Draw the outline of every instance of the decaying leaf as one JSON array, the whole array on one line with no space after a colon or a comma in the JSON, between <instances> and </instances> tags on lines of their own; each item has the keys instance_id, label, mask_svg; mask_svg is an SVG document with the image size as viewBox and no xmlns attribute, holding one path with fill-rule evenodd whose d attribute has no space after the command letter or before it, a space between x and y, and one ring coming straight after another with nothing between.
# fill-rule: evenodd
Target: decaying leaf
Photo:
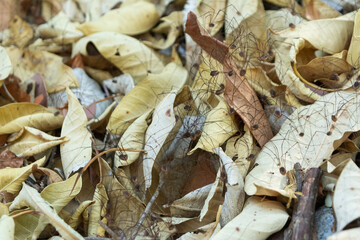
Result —
<instances>
[{"instance_id":1,"label":"decaying leaf","mask_svg":"<svg viewBox=\"0 0 360 240\"><path fill-rule=\"evenodd\" d=\"M190 12L188 15L188 19L186 25L186 31L202 48L204 50L216 60L223 64L223 71L226 73L225 97L228 103L239 115L247 125L258 142L262 147L273 135L264 111L259 100L258 100L257 95L237 68L233 60L229 54L229 48L220 41L210 37L201 26L199 26L194 13Z\"/></svg>"},{"instance_id":2,"label":"decaying leaf","mask_svg":"<svg viewBox=\"0 0 360 240\"><path fill-rule=\"evenodd\" d=\"M44 151L52 147L65 142L69 139L65 136L60 138L52 136L46 133L34 128L30 127L25 127L20 130L17 134L9 138L8 137L9 149L19 157L26 156L32 156L36 154Z\"/></svg>"},{"instance_id":3,"label":"decaying leaf","mask_svg":"<svg viewBox=\"0 0 360 240\"><path fill-rule=\"evenodd\" d=\"M311 105L299 108L286 120L278 134L265 145L256 160L256 165L252 171L247 175L245 182L245 190L248 195L263 195L275 196L280 194L289 197L292 193L285 191L288 182L286 172L292 170L295 163L299 162L302 167L306 169L314 167L319 167L323 161L329 159L334 149L334 142L340 145L339 139L341 139L346 132L354 132L360 130L360 124L357 117L359 105L358 96L358 92L352 92L341 91L330 93L324 96Z\"/></svg>"}]
</instances>

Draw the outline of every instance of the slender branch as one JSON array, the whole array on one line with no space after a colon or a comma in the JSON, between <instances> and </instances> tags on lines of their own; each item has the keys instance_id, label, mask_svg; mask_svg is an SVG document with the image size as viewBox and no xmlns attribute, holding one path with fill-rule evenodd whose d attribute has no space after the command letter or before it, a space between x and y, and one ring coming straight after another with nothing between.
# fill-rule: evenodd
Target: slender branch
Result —
<instances>
[{"instance_id":1,"label":"slender branch","mask_svg":"<svg viewBox=\"0 0 360 240\"><path fill-rule=\"evenodd\" d=\"M160 182L155 192L150 200L147 205L143 213L137 223L131 235L130 240L134 240L140 229L140 228L146 217L149 213L152 207L152 206L157 198L164 183L165 182L161 181Z\"/></svg>"},{"instance_id":2,"label":"slender branch","mask_svg":"<svg viewBox=\"0 0 360 240\"><path fill-rule=\"evenodd\" d=\"M103 228L104 228L107 233L115 240L120 240L120 237L105 224L101 221L99 221L99 225Z\"/></svg>"}]
</instances>

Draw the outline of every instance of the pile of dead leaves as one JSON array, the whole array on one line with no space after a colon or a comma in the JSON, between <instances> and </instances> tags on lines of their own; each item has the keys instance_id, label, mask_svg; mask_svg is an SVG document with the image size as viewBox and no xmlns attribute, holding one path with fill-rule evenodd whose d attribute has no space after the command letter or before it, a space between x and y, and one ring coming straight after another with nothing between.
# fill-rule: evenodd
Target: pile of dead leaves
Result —
<instances>
[{"instance_id":1,"label":"pile of dead leaves","mask_svg":"<svg viewBox=\"0 0 360 240\"><path fill-rule=\"evenodd\" d=\"M360 233L357 220L360 216L360 188L357 183L360 179L357 157L360 150L360 99L358 95L360 83L360 14L350 1L326 1L315 0L291 1L269 0L223 1L201 0L197 1L171 0L158 1L130 0L84 0L14 1L0 0L2 7L0 21L0 227L1 239L220 239L273 239L294 238L311 239L315 231L327 232L328 239L355 239ZM314 214L322 205L333 209L336 224L314 224Z\"/></svg>"}]
</instances>

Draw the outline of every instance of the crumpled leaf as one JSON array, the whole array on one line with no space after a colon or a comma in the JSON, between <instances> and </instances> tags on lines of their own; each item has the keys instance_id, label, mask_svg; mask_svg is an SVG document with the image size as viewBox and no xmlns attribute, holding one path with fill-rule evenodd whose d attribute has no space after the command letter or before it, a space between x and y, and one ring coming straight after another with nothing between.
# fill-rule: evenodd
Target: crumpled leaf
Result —
<instances>
[{"instance_id":1,"label":"crumpled leaf","mask_svg":"<svg viewBox=\"0 0 360 240\"><path fill-rule=\"evenodd\" d=\"M358 183L360 180L360 169L353 161L349 161L345 167L340 175L338 180L336 184L333 201L333 206L335 213L336 217L337 229L338 232L344 229L347 224L360 217L360 210L357 200L360 196L360 189Z\"/></svg>"},{"instance_id":2,"label":"crumpled leaf","mask_svg":"<svg viewBox=\"0 0 360 240\"><path fill-rule=\"evenodd\" d=\"M213 149L220 146L230 137L238 131L237 127L230 115L228 107L225 101L221 98L217 98L219 102L216 107L211 110L208 114L199 140L195 147L187 154L191 154L197 149L202 149L206 151L213 152Z\"/></svg>"},{"instance_id":3,"label":"crumpled leaf","mask_svg":"<svg viewBox=\"0 0 360 240\"><path fill-rule=\"evenodd\" d=\"M70 139L69 141L60 145L60 149L62 165L67 179L71 173L83 167L90 161L92 152L92 148L91 135L87 128L87 118L83 109L81 105L78 101L75 95L67 88L67 93L69 104L68 112L64 120L61 132L61 137L66 137Z\"/></svg>"},{"instance_id":4,"label":"crumpled leaf","mask_svg":"<svg viewBox=\"0 0 360 240\"><path fill-rule=\"evenodd\" d=\"M161 101L155 109L153 115L152 121L147 130L145 136L145 145L144 149L146 152L143 158L143 167L145 182L145 190L151 186L152 178L152 169L156 159L164 143L170 132L173 128L175 126L176 120L173 108L174 103L176 95L176 91L172 91Z\"/></svg>"},{"instance_id":5,"label":"crumpled leaf","mask_svg":"<svg viewBox=\"0 0 360 240\"><path fill-rule=\"evenodd\" d=\"M9 57L5 49L1 46L0 47L0 87L3 83L3 80L6 79L12 70L12 65Z\"/></svg>"},{"instance_id":6,"label":"crumpled leaf","mask_svg":"<svg viewBox=\"0 0 360 240\"><path fill-rule=\"evenodd\" d=\"M86 55L90 55L87 50L87 46L91 42L104 58L108 60L125 73L131 74L135 82L137 83L145 78L149 72L154 73L159 73L165 68L162 62L150 48L143 44L138 40L129 36L120 33L108 32L99 32L80 39L80 40L73 45L72 57L79 53Z\"/></svg>"},{"instance_id":7,"label":"crumpled leaf","mask_svg":"<svg viewBox=\"0 0 360 240\"><path fill-rule=\"evenodd\" d=\"M187 78L187 71L174 63L169 63L161 74L149 74L147 78L134 87L121 101L113 112L109 120L107 127L108 131L114 134L122 134L133 121L146 112L156 107L162 99L166 96L164 93L168 93L173 90L178 91L184 84Z\"/></svg>"},{"instance_id":8,"label":"crumpled leaf","mask_svg":"<svg viewBox=\"0 0 360 240\"><path fill-rule=\"evenodd\" d=\"M1 238L4 240L13 240L14 238L15 224L13 218L8 216L9 215L2 215L2 216L0 219L0 230Z\"/></svg>"},{"instance_id":9,"label":"crumpled leaf","mask_svg":"<svg viewBox=\"0 0 360 240\"><path fill-rule=\"evenodd\" d=\"M168 48L172 45L173 45L176 39L179 35L181 32L181 28L182 24L183 14L182 12L175 11L170 14L160 19L162 22L152 30L152 32L160 34L167 34L165 39L162 38L158 40L152 38L151 34L147 34L144 40L143 39L143 43L150 47L158 49L164 49Z\"/></svg>"},{"instance_id":10,"label":"crumpled leaf","mask_svg":"<svg viewBox=\"0 0 360 240\"><path fill-rule=\"evenodd\" d=\"M148 125L146 120L149 115L150 111L148 111L141 116L136 119L128 128L121 137L118 146L119 148L130 149L143 149L144 145L146 129L147 129ZM140 152L135 152L117 151L116 153L115 151L114 166L117 167L126 166L132 163L137 160L140 155Z\"/></svg>"},{"instance_id":11,"label":"crumpled leaf","mask_svg":"<svg viewBox=\"0 0 360 240\"><path fill-rule=\"evenodd\" d=\"M37 211L41 213L39 221L44 224L49 223L53 225L60 234L62 236L66 239L85 239L81 235L65 223L63 219L58 216L54 208L52 208L51 204L43 199L39 193L33 188L23 183L23 187L19 194L12 203L9 208L10 211L24 207L30 207ZM36 239L39 233L35 228L33 235Z\"/></svg>"},{"instance_id":12,"label":"crumpled leaf","mask_svg":"<svg viewBox=\"0 0 360 240\"><path fill-rule=\"evenodd\" d=\"M216 60L223 64L223 72L226 73L225 98L230 107L232 107L239 115L252 132L258 143L262 146L273 137L270 126L265 113L259 100L256 94L247 81L242 75L229 54L229 48L223 43L209 36L204 29L200 27L196 19L196 15L191 12L188 15L185 32L189 34L193 39L196 42L209 54Z\"/></svg>"},{"instance_id":13,"label":"crumpled leaf","mask_svg":"<svg viewBox=\"0 0 360 240\"><path fill-rule=\"evenodd\" d=\"M0 192L5 192L15 195L19 192L21 188L21 184L26 180L31 173L32 172L32 168L34 165L41 166L45 163L46 158L44 156L42 159L38 160L31 164L25 167L19 168L8 168L0 169Z\"/></svg>"},{"instance_id":14,"label":"crumpled leaf","mask_svg":"<svg viewBox=\"0 0 360 240\"><path fill-rule=\"evenodd\" d=\"M314 48L319 49L330 54L332 54L340 52L346 48L347 40L350 40L352 33L354 25L354 13L349 13L349 14L341 16L337 18L327 19L322 19L304 22L297 25L293 28L289 27L289 28L276 33L282 37L287 38L295 39L296 38L302 38L311 44Z\"/></svg>"},{"instance_id":15,"label":"crumpled leaf","mask_svg":"<svg viewBox=\"0 0 360 240\"><path fill-rule=\"evenodd\" d=\"M256 165L253 169L247 176L245 182L245 190L248 195L261 195L276 196L280 194L287 197L291 196L294 193L285 189L288 183L286 172L292 170L295 163L298 162L305 170L314 167L319 167L325 159L329 159L334 149L335 140L338 146L344 141L343 136L346 132L354 132L360 130L360 123L357 116L359 107L358 92L350 92L340 91L338 92L330 93L324 96L311 105L298 108L283 125L279 133L265 145L256 160Z\"/></svg>"},{"instance_id":16,"label":"crumpled leaf","mask_svg":"<svg viewBox=\"0 0 360 240\"><path fill-rule=\"evenodd\" d=\"M68 140L66 136L62 137L55 137L50 135L35 128L29 127L25 127L20 130L17 134L8 138L9 150L16 154L18 157L27 156L32 156L36 154L44 151L52 147L67 141Z\"/></svg>"},{"instance_id":17,"label":"crumpled leaf","mask_svg":"<svg viewBox=\"0 0 360 240\"><path fill-rule=\"evenodd\" d=\"M64 181L59 182L48 185L40 194L43 199L50 204L54 210L58 213L79 193L82 186L82 181L81 179L74 185L77 175L75 175L70 178ZM33 235L35 230L38 232L35 234L40 234L45 228L49 222L43 222L40 215L34 214L25 214L27 215L22 215L15 218L15 223L17 227L15 230L15 237L18 239L28 239ZM73 185L75 189L71 192ZM61 191L58 190L61 189Z\"/></svg>"},{"instance_id":18,"label":"crumpled leaf","mask_svg":"<svg viewBox=\"0 0 360 240\"><path fill-rule=\"evenodd\" d=\"M264 199L259 198L261 197L250 197L245 204L245 206L242 212L218 232L212 239L216 240L231 239L266 239L272 234L281 230L286 223L289 216L284 206L280 202Z\"/></svg>"},{"instance_id":19,"label":"crumpled leaf","mask_svg":"<svg viewBox=\"0 0 360 240\"><path fill-rule=\"evenodd\" d=\"M68 44L74 42L83 36L83 33L77 29L78 24L75 22L71 22L64 12L60 11L59 13L46 23L42 24L36 28L36 34L43 39L45 44L55 43L62 44Z\"/></svg>"},{"instance_id":20,"label":"crumpled leaf","mask_svg":"<svg viewBox=\"0 0 360 240\"><path fill-rule=\"evenodd\" d=\"M48 92L51 93L61 91L68 87L79 87L79 83L71 68L66 65L62 63L62 58L54 54L50 53L46 51L36 50L24 50L14 47L5 48L13 65L13 74L23 81L30 79L36 72L40 73L44 78Z\"/></svg>"},{"instance_id":21,"label":"crumpled leaf","mask_svg":"<svg viewBox=\"0 0 360 240\"><path fill-rule=\"evenodd\" d=\"M159 15L153 3L145 1L136 1L129 4L124 4L119 8L111 10L106 13L99 19L94 21L86 22L79 26L78 29L84 33L85 35L89 35L98 32L115 32L130 35L137 35L146 32L150 29L157 23L159 19Z\"/></svg>"}]
</instances>

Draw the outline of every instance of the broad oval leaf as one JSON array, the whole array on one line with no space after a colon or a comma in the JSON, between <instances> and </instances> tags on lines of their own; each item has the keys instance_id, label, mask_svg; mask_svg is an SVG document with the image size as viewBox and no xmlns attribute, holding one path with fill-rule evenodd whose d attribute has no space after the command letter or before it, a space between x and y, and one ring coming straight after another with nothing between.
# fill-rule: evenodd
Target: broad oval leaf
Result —
<instances>
[{"instance_id":1,"label":"broad oval leaf","mask_svg":"<svg viewBox=\"0 0 360 240\"><path fill-rule=\"evenodd\" d=\"M63 121L64 117L60 114L58 114L50 108L46 108L40 105L29 103L22 102L24 103L13 103L0 107L0 134L7 134L16 132L20 131L23 127L27 126L36 128L40 130L47 131L56 129L60 127Z\"/></svg>"},{"instance_id":2,"label":"broad oval leaf","mask_svg":"<svg viewBox=\"0 0 360 240\"><path fill-rule=\"evenodd\" d=\"M159 15L156 10L155 5L150 2L144 1L137 1L130 4L123 4L120 8L109 11L100 18L94 21L84 23L78 27L85 35L89 35L93 33L100 32L116 32L129 35L135 35L143 33L149 30L157 23L159 19Z\"/></svg>"}]
</instances>

